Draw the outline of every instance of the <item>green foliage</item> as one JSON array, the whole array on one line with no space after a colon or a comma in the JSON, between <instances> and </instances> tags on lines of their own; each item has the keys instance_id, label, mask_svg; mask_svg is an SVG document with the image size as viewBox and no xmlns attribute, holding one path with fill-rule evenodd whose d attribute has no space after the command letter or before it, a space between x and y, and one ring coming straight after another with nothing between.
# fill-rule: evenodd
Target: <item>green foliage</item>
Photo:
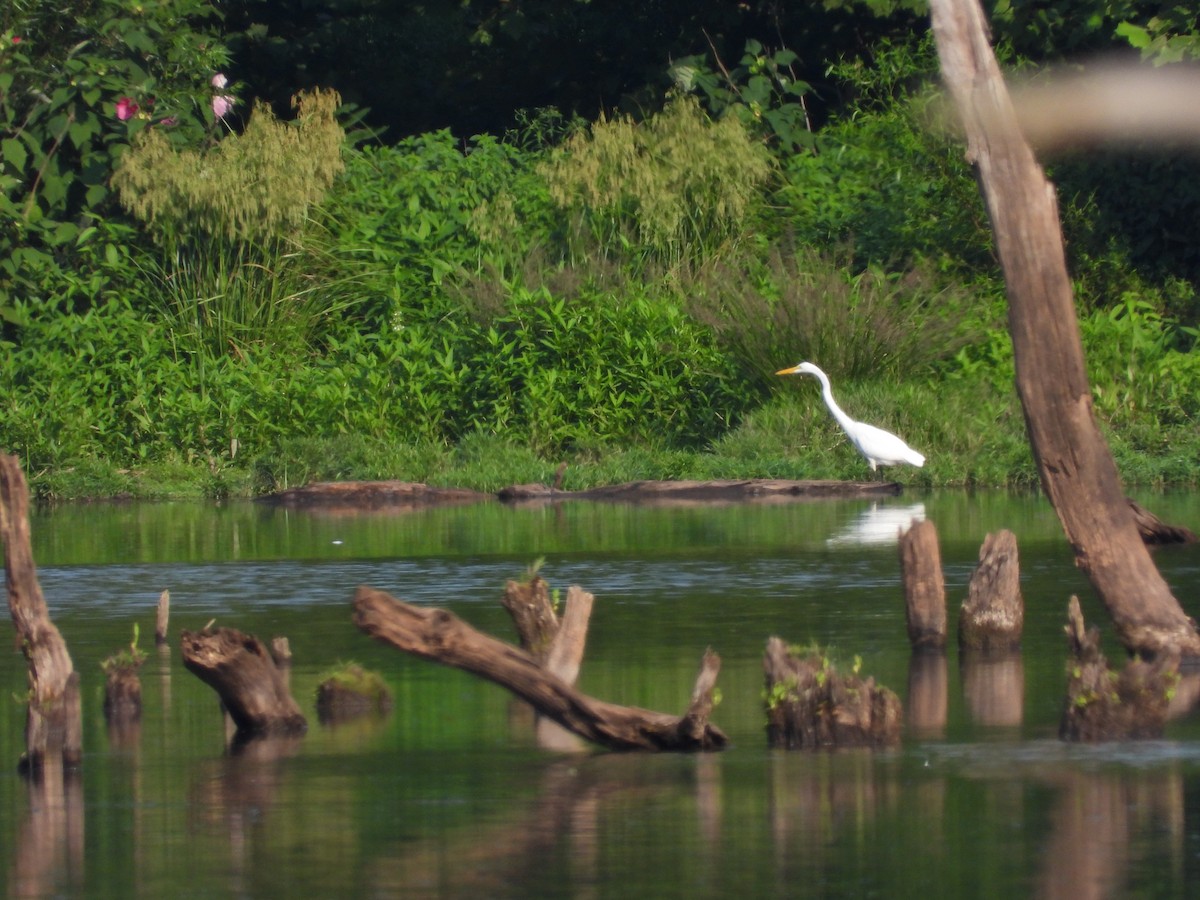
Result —
<instances>
[{"instance_id":1,"label":"green foliage","mask_svg":"<svg viewBox=\"0 0 1200 900\"><path fill-rule=\"evenodd\" d=\"M334 91L316 91L298 94L293 102L298 114L294 123L279 122L267 107L257 106L243 134L228 136L207 151L174 148L161 129L144 130L122 157L112 178L124 207L148 225L168 248L175 251L198 236L222 238L233 241L261 241L293 233L305 223L312 208L322 199L343 167L341 152L345 136L335 116L340 99Z\"/></svg>"},{"instance_id":2,"label":"green foliage","mask_svg":"<svg viewBox=\"0 0 1200 900\"><path fill-rule=\"evenodd\" d=\"M676 88L683 92L702 96L708 109L717 117L727 114L735 115L751 133L760 134L781 157L813 146L813 130L804 102L812 87L796 75L794 66L798 58L794 52L785 48L770 53L758 40L746 41L744 54L737 66L728 69L719 59L715 60L719 71L711 69L707 58L699 55L681 58L671 66L670 74Z\"/></svg>"},{"instance_id":3,"label":"green foliage","mask_svg":"<svg viewBox=\"0 0 1200 900\"><path fill-rule=\"evenodd\" d=\"M875 265L855 274L845 257L804 248L787 257L774 251L766 265L749 273L735 268L715 268L702 285L691 285L693 313L712 326L733 356L761 383L776 385L775 372L783 366L805 360L816 362L832 376L859 379L916 374L951 356L965 341L964 310L974 304L972 295L960 287L944 287L924 269L892 274Z\"/></svg>"},{"instance_id":4,"label":"green foliage","mask_svg":"<svg viewBox=\"0 0 1200 900\"><path fill-rule=\"evenodd\" d=\"M229 61L222 43L207 28L215 13L206 0L134 3L127 0L69 0L64 4L12 3L0 13L0 308L11 297L35 293L26 273L72 267L74 246L87 222L111 209L108 181L115 161L132 135L144 131L161 133L174 143L196 142L205 132L212 87L208 80ZM127 119L118 118L117 103L123 100Z\"/></svg>"},{"instance_id":5,"label":"green foliage","mask_svg":"<svg viewBox=\"0 0 1200 900\"><path fill-rule=\"evenodd\" d=\"M701 110L694 96L673 98L662 111L639 123L628 117L602 118L587 132L570 137L541 167L553 200L572 217L574 256L593 249L600 254L623 260L630 256L671 266L701 260L742 238L748 220L759 208L762 187L773 172L773 161L764 147L751 136L738 118L729 115L713 122Z\"/></svg>"},{"instance_id":6,"label":"green foliage","mask_svg":"<svg viewBox=\"0 0 1200 900\"><path fill-rule=\"evenodd\" d=\"M104 659L100 664L105 674L116 671L140 668L146 659L146 653L138 647L139 635L139 625L135 622L133 626L133 634L130 646Z\"/></svg>"}]
</instances>

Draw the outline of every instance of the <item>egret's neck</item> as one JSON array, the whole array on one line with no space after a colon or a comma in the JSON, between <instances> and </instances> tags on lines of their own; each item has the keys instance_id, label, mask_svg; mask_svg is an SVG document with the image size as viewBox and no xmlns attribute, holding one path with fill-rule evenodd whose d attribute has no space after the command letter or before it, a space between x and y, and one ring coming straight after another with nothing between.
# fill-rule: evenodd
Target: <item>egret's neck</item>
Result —
<instances>
[{"instance_id":1,"label":"egret's neck","mask_svg":"<svg viewBox=\"0 0 1200 900\"><path fill-rule=\"evenodd\" d=\"M830 382L827 376L822 372L815 373L821 384L824 401L835 419L843 428L849 430L850 426L854 424L852 419L842 410L835 400L833 396Z\"/></svg>"}]
</instances>

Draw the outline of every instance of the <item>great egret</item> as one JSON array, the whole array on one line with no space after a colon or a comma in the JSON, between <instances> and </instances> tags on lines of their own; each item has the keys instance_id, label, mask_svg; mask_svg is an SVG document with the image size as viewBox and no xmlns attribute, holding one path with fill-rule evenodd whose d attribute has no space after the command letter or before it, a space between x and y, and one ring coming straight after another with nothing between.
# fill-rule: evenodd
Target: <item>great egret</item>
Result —
<instances>
[{"instance_id":1,"label":"great egret","mask_svg":"<svg viewBox=\"0 0 1200 900\"><path fill-rule=\"evenodd\" d=\"M867 460L872 471L876 471L877 466L889 466L905 463L918 467L923 466L926 457L911 448L897 436L872 425L852 420L835 402L828 377L821 369L809 362L803 362L795 366L779 370L776 375L805 374L814 376L821 383L824 400L832 415L846 433L852 443Z\"/></svg>"}]
</instances>

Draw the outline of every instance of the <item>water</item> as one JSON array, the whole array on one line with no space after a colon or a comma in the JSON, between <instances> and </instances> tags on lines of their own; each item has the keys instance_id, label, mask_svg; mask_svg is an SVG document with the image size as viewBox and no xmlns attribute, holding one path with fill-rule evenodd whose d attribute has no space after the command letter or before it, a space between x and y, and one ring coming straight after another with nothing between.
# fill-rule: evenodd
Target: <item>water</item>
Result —
<instances>
[{"instance_id":1,"label":"water","mask_svg":"<svg viewBox=\"0 0 1200 900\"><path fill-rule=\"evenodd\" d=\"M1112 631L1069 556L1050 507L1040 497L949 493L887 500L659 508L597 504L510 508L495 504L390 514L277 511L253 504L72 505L39 513L32 524L40 582L83 681L85 758L82 779L33 787L14 772L23 741L23 708L11 701L0 720L0 805L0 878L13 896L822 897L1184 897L1200 883L1200 729L1194 715L1180 715L1162 741L1079 747L1055 739L1064 682L1062 628L1068 596L1080 594L1088 620ZM371 642L351 625L348 602L356 584L369 584L416 603L445 606L478 628L510 640L513 627L497 601L504 584L542 556L542 575L556 588L578 583L597 596L579 688L607 701L682 713L705 647L723 657L715 722L733 739L731 750L711 755L555 754L538 748L526 709L498 687ZM292 689L311 723L307 736L229 754L214 693L183 668L176 649L151 653L142 671L144 719L133 733L109 733L102 715L100 660L129 642L136 620L148 645L159 591L172 592L172 634L214 620L264 637L287 635L295 656ZM939 525L952 628L985 533L1007 526L1018 535L1027 610L1024 653L1007 667L966 667L952 649L943 666L924 669L908 654L894 533L915 515ZM819 641L899 693L909 712L904 745L890 752L790 753L767 749L763 730L761 658L768 635L799 643ZM396 695L393 713L332 728L317 722L312 695L324 669L347 659L381 671ZM1169 548L1156 553L1160 566L1190 614L1197 615L1200 548ZM1137 498L1168 521L1197 527L1200 501L1186 494ZM9 695L24 691L24 661L14 651L0 658L0 687Z\"/></svg>"}]
</instances>

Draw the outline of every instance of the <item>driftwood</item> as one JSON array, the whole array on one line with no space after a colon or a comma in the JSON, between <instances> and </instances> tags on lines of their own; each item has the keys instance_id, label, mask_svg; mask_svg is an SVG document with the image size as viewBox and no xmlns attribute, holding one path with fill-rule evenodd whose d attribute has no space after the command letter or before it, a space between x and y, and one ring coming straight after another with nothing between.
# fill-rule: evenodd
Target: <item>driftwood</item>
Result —
<instances>
[{"instance_id":1,"label":"driftwood","mask_svg":"<svg viewBox=\"0 0 1200 900\"><path fill-rule=\"evenodd\" d=\"M813 498L894 495L902 491L902 486L894 482L850 482L827 480L746 479L742 480L713 480L637 481L576 491L563 491L541 484L512 485L501 490L497 496L503 503L581 500L641 503L660 505L686 505L717 502L745 502L774 503Z\"/></svg>"},{"instance_id":2,"label":"driftwood","mask_svg":"<svg viewBox=\"0 0 1200 900\"><path fill-rule=\"evenodd\" d=\"M903 713L899 698L891 690L876 685L872 676L862 680L856 675L841 675L819 649L793 654L782 639L773 636L768 639L764 660L765 691L769 746L792 749L811 749L894 746L900 742Z\"/></svg>"},{"instance_id":3,"label":"driftwood","mask_svg":"<svg viewBox=\"0 0 1200 900\"><path fill-rule=\"evenodd\" d=\"M682 717L613 704L588 697L545 669L529 653L517 647L478 632L448 611L415 606L395 599L384 592L361 585L353 599L354 623L365 633L413 655L476 674L501 685L533 706L536 711L581 737L612 750L703 751L724 749L728 741L723 732L708 721L720 659L713 651L706 651L688 710Z\"/></svg>"},{"instance_id":4,"label":"driftwood","mask_svg":"<svg viewBox=\"0 0 1200 900\"><path fill-rule=\"evenodd\" d=\"M26 725L26 749L20 764L22 769L37 774L49 763L70 767L78 765L82 756L82 723L78 673L74 669L65 641L52 621L38 581L31 546L28 516L28 489L17 456L0 455L0 536L3 540L8 602L17 640L29 665L29 689Z\"/></svg>"},{"instance_id":5,"label":"driftwood","mask_svg":"<svg viewBox=\"0 0 1200 900\"><path fill-rule=\"evenodd\" d=\"M257 638L231 628L222 627L211 630L183 631L181 635L181 654L186 668L215 690L234 724L240 737L254 737L262 735L289 735L303 733L307 727L306 719L289 691L284 674L276 664L266 646Z\"/></svg>"},{"instance_id":6,"label":"driftwood","mask_svg":"<svg viewBox=\"0 0 1200 900\"><path fill-rule=\"evenodd\" d=\"M967 599L963 602L959 619L959 645L962 650L989 653L1007 653L1019 649L1023 633L1024 605L1019 583L1019 569L1016 537L1011 531L1003 530L987 535L980 549L979 563L970 580Z\"/></svg>"},{"instance_id":7,"label":"driftwood","mask_svg":"<svg viewBox=\"0 0 1200 900\"><path fill-rule=\"evenodd\" d=\"M1181 607L1149 555L1124 496L1115 462L1095 419L1054 190L1022 134L989 39L987 23L979 0L930 0L931 18L943 78L966 133L968 160L973 164L988 212L1007 289L1016 384L1043 490L1051 501L1079 565L1106 606L1121 641L1130 652L1146 657L1177 653L1200 657L1200 632Z\"/></svg>"},{"instance_id":8,"label":"driftwood","mask_svg":"<svg viewBox=\"0 0 1200 900\"><path fill-rule=\"evenodd\" d=\"M1182 544L1194 543L1198 540L1196 534L1186 527L1169 525L1131 499L1127 499L1127 503L1134 516L1135 523L1143 542L1149 545Z\"/></svg>"},{"instance_id":9,"label":"driftwood","mask_svg":"<svg viewBox=\"0 0 1200 900\"><path fill-rule=\"evenodd\" d=\"M261 502L287 507L330 506L362 508L391 507L423 507L440 504L469 503L492 499L492 495L461 488L446 488L411 482L391 481L351 481L347 482L319 482L270 494L259 498Z\"/></svg>"},{"instance_id":10,"label":"driftwood","mask_svg":"<svg viewBox=\"0 0 1200 900\"><path fill-rule=\"evenodd\" d=\"M906 617L909 640L913 648L926 650L943 648L946 642L947 620L944 580L936 528L930 520L915 523L899 537L899 550L906 607Z\"/></svg>"},{"instance_id":11,"label":"driftwood","mask_svg":"<svg viewBox=\"0 0 1200 900\"><path fill-rule=\"evenodd\" d=\"M1162 656L1151 662L1133 657L1119 674L1111 669L1100 647L1099 628L1086 628L1078 598L1072 596L1069 603L1066 631L1069 650L1067 695L1060 727L1060 738L1071 741L1090 742L1162 737L1167 717L1170 697L1179 679L1179 656Z\"/></svg>"}]
</instances>

